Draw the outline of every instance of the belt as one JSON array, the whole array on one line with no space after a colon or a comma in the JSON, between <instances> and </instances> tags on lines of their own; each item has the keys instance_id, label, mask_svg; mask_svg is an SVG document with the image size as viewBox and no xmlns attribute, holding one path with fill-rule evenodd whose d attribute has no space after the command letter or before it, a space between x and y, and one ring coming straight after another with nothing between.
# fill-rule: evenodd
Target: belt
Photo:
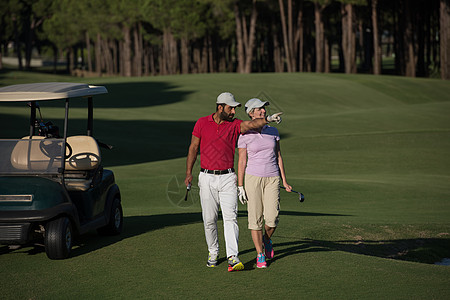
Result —
<instances>
[{"instance_id":1,"label":"belt","mask_svg":"<svg viewBox=\"0 0 450 300\"><path fill-rule=\"evenodd\" d=\"M233 173L235 172L234 168L231 168L223 170L210 170L202 168L201 167L200 171L205 173L217 175L221 175L226 174Z\"/></svg>"}]
</instances>

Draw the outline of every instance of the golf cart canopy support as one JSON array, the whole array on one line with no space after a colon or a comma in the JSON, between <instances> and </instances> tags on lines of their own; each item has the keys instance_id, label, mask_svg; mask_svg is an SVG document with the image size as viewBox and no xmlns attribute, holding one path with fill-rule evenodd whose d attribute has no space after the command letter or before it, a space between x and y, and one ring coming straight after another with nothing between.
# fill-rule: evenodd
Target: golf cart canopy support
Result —
<instances>
[{"instance_id":1,"label":"golf cart canopy support","mask_svg":"<svg viewBox=\"0 0 450 300\"><path fill-rule=\"evenodd\" d=\"M88 137L93 135L93 109L92 96L95 95L108 93L107 89L102 86L96 86L80 83L56 82L49 82L46 83L18 84L0 88L0 102L30 102L31 111L30 116L30 137L34 135L35 132L36 109L39 105L35 101L44 101L61 99L66 101L65 102L66 115L64 125L64 140L67 136L67 120L69 104L69 98L84 97L88 97L88 109L87 132Z\"/></svg>"}]
</instances>

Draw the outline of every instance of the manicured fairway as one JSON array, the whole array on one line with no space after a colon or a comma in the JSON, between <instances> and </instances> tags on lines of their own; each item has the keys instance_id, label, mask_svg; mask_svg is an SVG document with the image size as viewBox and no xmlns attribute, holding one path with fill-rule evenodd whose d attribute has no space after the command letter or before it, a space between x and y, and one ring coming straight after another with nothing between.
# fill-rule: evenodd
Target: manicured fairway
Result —
<instances>
[{"instance_id":1,"label":"manicured fairway","mask_svg":"<svg viewBox=\"0 0 450 300\"><path fill-rule=\"evenodd\" d=\"M135 78L77 78L17 72L2 72L0 76L0 85L44 81L76 81L107 86L109 94L96 97L94 133L101 141L116 146L112 151L103 150L104 165L114 171L121 191L124 210L124 233L118 237L100 237L94 232L79 238L70 259L60 261L49 260L41 246L31 246L12 251L0 245L1 299L104 299L167 298L322 299L450 299L450 266L438 266L433 263L450 257L450 81L380 76L328 74L220 74ZM280 224L273 238L275 257L265 270L255 269L256 256L246 222L246 207L239 203L240 257L245 264L244 272L227 273L222 222L218 222L222 259L216 269L206 269L207 252L196 185L185 203L184 196L185 159L192 129L197 118L214 112L216 96L223 91L231 91L242 104L254 96L270 101L270 112L284 111L283 122L277 126L281 135L281 147L289 183L307 197L304 203L299 203L297 195L282 191ZM13 138L28 135L28 109L23 105L1 105L0 110L0 138ZM85 110L74 104L71 113L70 134L84 131ZM63 116L61 108L41 104L43 118L60 125ZM248 119L241 107L237 114L240 119Z\"/></svg>"}]
</instances>

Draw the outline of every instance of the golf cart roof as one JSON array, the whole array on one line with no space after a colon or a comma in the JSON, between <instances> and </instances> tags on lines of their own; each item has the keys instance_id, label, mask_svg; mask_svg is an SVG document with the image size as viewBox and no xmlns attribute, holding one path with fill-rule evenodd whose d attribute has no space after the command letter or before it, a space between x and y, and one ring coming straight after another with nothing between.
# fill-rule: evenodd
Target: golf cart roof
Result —
<instances>
[{"instance_id":1,"label":"golf cart roof","mask_svg":"<svg viewBox=\"0 0 450 300\"><path fill-rule=\"evenodd\" d=\"M49 82L43 83L20 84L8 86L0 88L0 102L33 101L39 101L71 98L76 97L90 96L100 94L108 93L107 89L103 86L96 86L80 83L56 82Z\"/></svg>"}]
</instances>

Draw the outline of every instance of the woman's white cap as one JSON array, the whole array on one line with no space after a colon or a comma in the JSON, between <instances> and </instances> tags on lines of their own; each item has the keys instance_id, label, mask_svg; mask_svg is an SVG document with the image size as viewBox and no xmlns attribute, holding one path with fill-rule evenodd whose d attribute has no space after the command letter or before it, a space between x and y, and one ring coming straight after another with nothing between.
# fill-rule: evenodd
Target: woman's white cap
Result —
<instances>
[{"instance_id":1,"label":"woman's white cap","mask_svg":"<svg viewBox=\"0 0 450 300\"><path fill-rule=\"evenodd\" d=\"M248 114L252 109L256 108L260 108L262 107L271 104L267 101L261 101L261 100L257 98L253 98L249 100L248 100L245 105L246 113Z\"/></svg>"}]
</instances>

